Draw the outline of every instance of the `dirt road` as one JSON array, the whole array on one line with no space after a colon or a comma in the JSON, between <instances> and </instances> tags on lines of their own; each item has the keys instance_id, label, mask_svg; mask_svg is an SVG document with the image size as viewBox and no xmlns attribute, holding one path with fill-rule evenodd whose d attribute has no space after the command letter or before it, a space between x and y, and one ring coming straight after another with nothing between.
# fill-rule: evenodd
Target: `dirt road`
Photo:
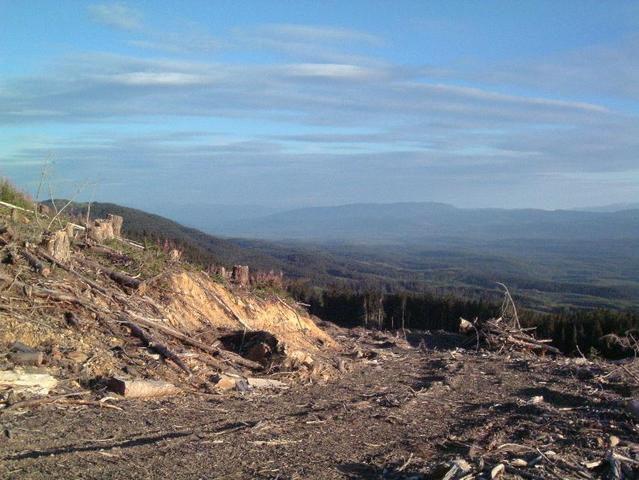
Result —
<instances>
[{"instance_id":1,"label":"dirt road","mask_svg":"<svg viewBox=\"0 0 639 480\"><path fill-rule=\"evenodd\" d=\"M442 478L454 459L464 459L476 475L503 462L507 466L505 478L599 478L607 473L607 463L588 469L583 464L605 459L612 434L621 441L616 448L628 457L637 458L637 425L623 408L623 384L603 384L596 375L608 373L597 366L582 367L564 360L516 358L483 353L390 348L379 352L376 364L362 362L346 375L328 384L299 385L277 392L177 398L148 402L118 401L122 411L94 407L46 406L23 412L4 412L0 418L4 434L0 440L0 477L10 479L78 478L87 479L209 479L232 478L243 479Z\"/></svg>"}]
</instances>

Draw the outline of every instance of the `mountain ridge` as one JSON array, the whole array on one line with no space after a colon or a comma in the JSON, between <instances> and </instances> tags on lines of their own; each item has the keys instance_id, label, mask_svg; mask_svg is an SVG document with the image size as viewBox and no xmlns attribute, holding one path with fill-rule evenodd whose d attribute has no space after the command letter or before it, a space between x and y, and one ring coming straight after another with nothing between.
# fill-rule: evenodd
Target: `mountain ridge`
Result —
<instances>
[{"instance_id":1,"label":"mountain ridge","mask_svg":"<svg viewBox=\"0 0 639 480\"><path fill-rule=\"evenodd\" d=\"M539 239L616 239L639 238L639 209L608 212L597 212L570 210L512 209L486 208L466 209L438 202L403 202L383 204L367 203L350 204L333 207L305 207L253 218L248 222L240 220L217 225L216 233L221 235L272 240L337 241L351 241L367 243L416 243L430 238L465 237L487 240L520 239L532 238ZM204 230L211 231L202 224Z\"/></svg>"}]
</instances>

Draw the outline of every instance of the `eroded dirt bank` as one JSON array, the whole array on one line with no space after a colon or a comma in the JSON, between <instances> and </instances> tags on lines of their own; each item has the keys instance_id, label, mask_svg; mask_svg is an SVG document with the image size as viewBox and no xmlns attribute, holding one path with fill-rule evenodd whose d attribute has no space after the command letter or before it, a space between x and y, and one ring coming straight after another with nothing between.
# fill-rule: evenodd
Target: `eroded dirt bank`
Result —
<instances>
[{"instance_id":1,"label":"eroded dirt bank","mask_svg":"<svg viewBox=\"0 0 639 480\"><path fill-rule=\"evenodd\" d=\"M331 381L308 385L293 384L285 391L182 396L163 400L116 402L120 410L54 404L22 412L4 412L0 420L5 433L0 441L0 477L9 479L80 478L86 479L127 478L217 479L222 478L293 479L444 478L456 461L470 471L449 478L490 478L491 469L500 478L609 478L610 466L606 459L612 451L631 460L624 463L627 478L634 478L639 453L637 420L627 408L627 399L636 392L628 387L626 370L633 372L634 365L587 364L565 359L558 360L467 351L427 349L431 339L426 336L426 348L393 346L374 340L369 335L357 340L364 357L352 370ZM355 331L341 341L355 343ZM503 463L504 471L493 469Z\"/></svg>"}]
</instances>

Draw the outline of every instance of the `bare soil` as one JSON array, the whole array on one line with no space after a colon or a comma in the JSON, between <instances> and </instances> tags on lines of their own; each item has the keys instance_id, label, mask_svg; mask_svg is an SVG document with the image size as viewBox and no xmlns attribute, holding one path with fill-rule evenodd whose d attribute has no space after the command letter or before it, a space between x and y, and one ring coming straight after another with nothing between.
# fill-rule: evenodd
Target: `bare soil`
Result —
<instances>
[{"instance_id":1,"label":"bare soil","mask_svg":"<svg viewBox=\"0 0 639 480\"><path fill-rule=\"evenodd\" d=\"M625 478L637 478L639 426L625 405L636 393L636 364L619 365L511 354L441 348L447 340L433 335L412 338L412 346L359 331L337 333L346 351L358 351L360 359L349 362L350 371L326 383L292 384L286 390L187 395L164 400L142 401L123 400L114 404L123 410L61 404L1 412L0 477L10 479L80 478L85 479L161 478L180 479L413 479L444 478L456 458L468 462L467 478L490 478L491 469L503 462L505 473L493 472L502 478L609 478L611 451L628 459L623 463Z\"/></svg>"}]
</instances>

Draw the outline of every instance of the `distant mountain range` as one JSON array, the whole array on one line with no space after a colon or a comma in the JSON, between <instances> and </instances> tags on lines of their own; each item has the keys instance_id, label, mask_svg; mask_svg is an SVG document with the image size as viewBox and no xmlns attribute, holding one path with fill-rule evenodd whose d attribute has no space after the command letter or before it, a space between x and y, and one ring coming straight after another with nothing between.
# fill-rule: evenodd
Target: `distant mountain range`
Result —
<instances>
[{"instance_id":1,"label":"distant mountain range","mask_svg":"<svg viewBox=\"0 0 639 480\"><path fill-rule=\"evenodd\" d=\"M351 242L369 244L415 244L437 239L454 238L470 240L484 240L543 239L568 240L639 239L639 208L616 211L547 210L527 209L463 209L441 203L428 202L424 203L356 204L332 207L314 207L297 209L230 221L211 222L204 216L194 226L218 235L275 240L294 240L318 242Z\"/></svg>"},{"instance_id":2,"label":"distant mountain range","mask_svg":"<svg viewBox=\"0 0 639 480\"><path fill-rule=\"evenodd\" d=\"M639 209L639 201L634 203L617 203L601 206L576 208L572 210L580 211L603 212L617 212L627 210L634 210Z\"/></svg>"}]
</instances>

